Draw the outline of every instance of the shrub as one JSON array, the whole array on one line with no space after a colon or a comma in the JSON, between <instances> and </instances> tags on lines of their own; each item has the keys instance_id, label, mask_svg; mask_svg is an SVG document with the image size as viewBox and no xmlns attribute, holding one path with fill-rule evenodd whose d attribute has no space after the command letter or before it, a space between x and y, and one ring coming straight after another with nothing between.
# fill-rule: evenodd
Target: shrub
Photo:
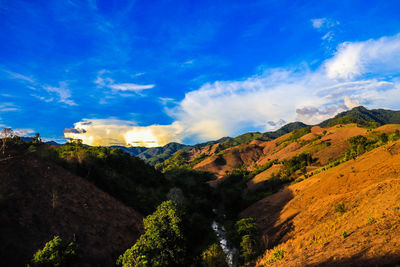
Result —
<instances>
[{"instance_id":1,"label":"shrub","mask_svg":"<svg viewBox=\"0 0 400 267\"><path fill-rule=\"evenodd\" d=\"M349 236L349 234L345 231L343 231L341 235L344 239L345 238Z\"/></svg>"},{"instance_id":2,"label":"shrub","mask_svg":"<svg viewBox=\"0 0 400 267\"><path fill-rule=\"evenodd\" d=\"M344 203L339 203L335 205L335 212L342 213L346 212L345 206Z\"/></svg>"},{"instance_id":3,"label":"shrub","mask_svg":"<svg viewBox=\"0 0 400 267\"><path fill-rule=\"evenodd\" d=\"M46 243L43 249L36 252L33 257L32 261L32 265L35 266L45 267L56 266L54 267L72 266L77 263L78 259L76 249L76 247L73 242L69 243L64 242L59 236L55 236L52 240Z\"/></svg>"},{"instance_id":4,"label":"shrub","mask_svg":"<svg viewBox=\"0 0 400 267\"><path fill-rule=\"evenodd\" d=\"M281 248L282 249L275 249L272 253L270 257L266 262L266 264L272 263L278 261L282 260L284 258L285 250Z\"/></svg>"}]
</instances>

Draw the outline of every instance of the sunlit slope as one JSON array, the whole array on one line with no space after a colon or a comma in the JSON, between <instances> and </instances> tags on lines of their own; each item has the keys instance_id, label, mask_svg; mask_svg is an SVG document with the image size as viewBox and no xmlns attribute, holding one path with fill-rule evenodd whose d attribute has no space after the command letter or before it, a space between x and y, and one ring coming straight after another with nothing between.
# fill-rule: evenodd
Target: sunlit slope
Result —
<instances>
[{"instance_id":1,"label":"sunlit slope","mask_svg":"<svg viewBox=\"0 0 400 267\"><path fill-rule=\"evenodd\" d=\"M310 171L342 157L350 145L348 139L354 136L361 135L368 136L380 133L393 133L396 129L400 129L400 125L385 125L372 130L358 126L355 124L342 124L324 128L319 126L315 126L311 128L305 128L286 134L271 141L264 141L254 140L249 143L233 147L211 155L195 165L193 168L197 170L208 171L213 173L219 178L223 178L226 174L239 167L244 166L251 171L274 160L280 161L291 158L302 153L310 154L315 160L312 166L308 166L306 170ZM279 166L274 166L255 176L248 184L251 187L256 184L264 181L270 177L272 173L279 173Z\"/></svg>"},{"instance_id":2,"label":"sunlit slope","mask_svg":"<svg viewBox=\"0 0 400 267\"><path fill-rule=\"evenodd\" d=\"M375 149L347 162L313 176L303 181L288 187L278 192L257 202L242 212L241 217L255 217L262 233L264 242L267 249L264 257L258 261L258 265L291 266L311 266L315 265L344 266L355 264L359 266L372 266L397 263L400 259L400 140ZM284 255L283 259L274 262L273 252L280 250ZM385 126L381 130L385 130L394 126Z\"/></svg>"}]
</instances>

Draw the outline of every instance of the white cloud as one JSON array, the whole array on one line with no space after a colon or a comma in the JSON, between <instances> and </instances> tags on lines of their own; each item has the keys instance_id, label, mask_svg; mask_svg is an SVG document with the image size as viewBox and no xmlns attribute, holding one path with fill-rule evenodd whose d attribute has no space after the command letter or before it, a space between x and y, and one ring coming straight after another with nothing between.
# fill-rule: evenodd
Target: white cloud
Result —
<instances>
[{"instance_id":1,"label":"white cloud","mask_svg":"<svg viewBox=\"0 0 400 267\"><path fill-rule=\"evenodd\" d=\"M103 70L99 71L98 75L95 81L94 82L97 86L101 88L104 87L111 89L115 91L132 91L137 93L144 90L154 88L155 85L153 84L144 85L140 84L132 83L117 83L112 79L108 77L104 78L102 77L105 73L109 73L110 72L106 70ZM137 76L143 75L142 74L142 73L137 74Z\"/></svg>"},{"instance_id":2,"label":"white cloud","mask_svg":"<svg viewBox=\"0 0 400 267\"><path fill-rule=\"evenodd\" d=\"M101 140L102 136L107 137L109 132L104 133L106 128L119 134L118 140L122 140L126 143L152 141L156 141L159 145L172 141L182 141L197 142L240 134L249 129L257 129L261 131L274 130L284 122L299 120L311 124L317 123L334 115L339 112L352 108L358 105L365 105L370 108L391 108L395 109L400 107L400 79L390 76L400 72L400 37L397 35L392 37L384 37L377 40L370 40L363 42L344 43L340 45L332 58L328 59L316 70L309 70L306 65L296 69L270 69L261 74L238 81L220 81L205 84L196 90L186 93L184 99L173 108L166 107L166 113L176 120L173 124L164 126L156 125L142 127L120 123L107 127L100 123L94 140ZM75 128L83 127L76 123ZM90 144L93 140L85 141ZM95 136L89 134L85 136Z\"/></svg>"},{"instance_id":3,"label":"white cloud","mask_svg":"<svg viewBox=\"0 0 400 267\"><path fill-rule=\"evenodd\" d=\"M66 87L68 86L66 82L60 82L58 87L49 86L47 85L43 86L43 89L50 93L54 93L58 95L59 101L68 105L73 106L77 105L74 101L70 99L71 97L71 93L69 89ZM49 102L49 99L41 99L47 102Z\"/></svg>"},{"instance_id":4,"label":"white cloud","mask_svg":"<svg viewBox=\"0 0 400 267\"><path fill-rule=\"evenodd\" d=\"M362 42L347 42L340 45L334 57L326 61L325 65L327 74L328 77L332 79L353 79L362 75L370 73L375 75L378 73L382 75L390 75L397 74L400 70L400 34L390 37L383 37L377 40L370 40Z\"/></svg>"},{"instance_id":5,"label":"white cloud","mask_svg":"<svg viewBox=\"0 0 400 267\"><path fill-rule=\"evenodd\" d=\"M8 102L3 102L5 103L0 103L0 112L6 112L17 111L19 110L19 106L18 108L14 103Z\"/></svg>"},{"instance_id":6,"label":"white cloud","mask_svg":"<svg viewBox=\"0 0 400 267\"><path fill-rule=\"evenodd\" d=\"M46 102L51 102L56 99L60 102L72 106L78 105L71 99L71 91L67 88L68 86L67 82L63 81L59 82L59 86L57 87L42 83L38 81L31 77L18 73L3 69L0 69L4 72L9 74L12 79L16 79L21 82L30 84L26 87L38 93L30 95L34 97ZM38 95L43 90L47 92L47 93L51 95L56 94L57 98L53 97L49 97Z\"/></svg>"},{"instance_id":7,"label":"white cloud","mask_svg":"<svg viewBox=\"0 0 400 267\"><path fill-rule=\"evenodd\" d=\"M64 136L67 138L81 139L85 144L92 145L122 145L126 146L130 145L135 146L140 146L151 147L162 146L170 142L181 142L180 133L182 132L182 128L177 122L170 125L153 125L144 127L138 126L134 123L130 121L126 121L115 119L83 119L83 120L74 124L74 128L70 129L65 129Z\"/></svg>"},{"instance_id":8,"label":"white cloud","mask_svg":"<svg viewBox=\"0 0 400 267\"><path fill-rule=\"evenodd\" d=\"M338 22L340 21L336 21L328 18L317 18L315 19L311 19L312 26L316 29L320 29L324 28L328 29L333 27L341 23Z\"/></svg>"},{"instance_id":9,"label":"white cloud","mask_svg":"<svg viewBox=\"0 0 400 267\"><path fill-rule=\"evenodd\" d=\"M146 89L150 89L154 87L154 85L153 84L147 85L142 85L131 83L121 83L119 84L112 84L108 86L110 88L114 90L127 91L134 91L136 92L141 91Z\"/></svg>"}]
</instances>

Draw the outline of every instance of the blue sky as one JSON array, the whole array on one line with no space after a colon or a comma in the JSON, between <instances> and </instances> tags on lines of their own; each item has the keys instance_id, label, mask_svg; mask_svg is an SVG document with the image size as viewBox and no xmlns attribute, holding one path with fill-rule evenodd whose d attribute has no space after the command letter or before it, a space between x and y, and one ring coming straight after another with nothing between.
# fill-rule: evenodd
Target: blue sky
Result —
<instances>
[{"instance_id":1,"label":"blue sky","mask_svg":"<svg viewBox=\"0 0 400 267\"><path fill-rule=\"evenodd\" d=\"M23 133L40 132L42 136L56 140L63 139L65 135L83 139L85 143L105 145L111 144L160 145L172 141L195 143L228 135L233 136L249 131L263 131L272 130L287 122L298 120L314 123L359 104L372 108L378 107L400 109L399 84L398 80L400 48L400 2L396 1L140 1L105 1L85 0L34 1L0 0L0 125L12 127Z\"/></svg>"}]
</instances>

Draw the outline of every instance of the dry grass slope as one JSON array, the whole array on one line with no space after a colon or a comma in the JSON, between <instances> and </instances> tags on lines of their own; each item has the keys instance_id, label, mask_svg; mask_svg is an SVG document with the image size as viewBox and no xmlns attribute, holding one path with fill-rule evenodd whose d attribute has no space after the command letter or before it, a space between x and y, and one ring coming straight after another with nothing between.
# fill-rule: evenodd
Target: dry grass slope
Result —
<instances>
[{"instance_id":1,"label":"dry grass slope","mask_svg":"<svg viewBox=\"0 0 400 267\"><path fill-rule=\"evenodd\" d=\"M257 202L242 212L241 217L255 217L264 237L265 245L268 249L263 257L256 262L258 266L268 265L275 266L381 266L386 264L390 266L399 263L400 257L400 140L370 151L359 157L286 188L279 192ZM271 257L276 250L284 251L284 259L273 262Z\"/></svg>"}]
</instances>

